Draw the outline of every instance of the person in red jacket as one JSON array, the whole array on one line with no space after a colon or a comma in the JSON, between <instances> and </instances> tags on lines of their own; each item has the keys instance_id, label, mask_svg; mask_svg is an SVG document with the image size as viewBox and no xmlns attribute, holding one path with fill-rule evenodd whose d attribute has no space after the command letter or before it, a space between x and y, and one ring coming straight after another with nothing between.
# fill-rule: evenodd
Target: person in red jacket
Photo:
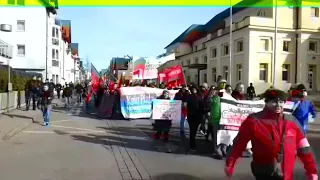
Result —
<instances>
[{"instance_id":1,"label":"person in red jacket","mask_svg":"<svg viewBox=\"0 0 320 180\"><path fill-rule=\"evenodd\" d=\"M306 171L307 180L318 180L317 167L309 145L308 141L304 135L301 127L297 121L292 115L284 114L283 111L286 97L284 92L279 90L271 89L266 91L265 96L264 95L266 104L264 109L258 113L254 113L248 116L241 126L238 134L234 141L233 145L226 160L225 171L226 175L230 177L232 176L234 167L237 160L241 155L243 151L246 147L248 142L251 141L252 145L253 158L251 164L251 171L257 180L292 180L294 167L297 155L300 158Z\"/></svg>"}]
</instances>

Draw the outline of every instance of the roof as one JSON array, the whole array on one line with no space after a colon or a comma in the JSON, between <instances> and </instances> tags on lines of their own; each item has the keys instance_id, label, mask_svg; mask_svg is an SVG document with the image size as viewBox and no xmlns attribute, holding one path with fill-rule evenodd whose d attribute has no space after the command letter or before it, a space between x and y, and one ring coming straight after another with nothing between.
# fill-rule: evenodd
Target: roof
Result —
<instances>
[{"instance_id":1,"label":"roof","mask_svg":"<svg viewBox=\"0 0 320 180\"><path fill-rule=\"evenodd\" d=\"M204 25L198 25L194 24L192 25L179 36L173 41L168 45L165 48L165 49L170 46L179 42L192 42L204 36L210 32L215 25L226 18L230 16L230 8L226 9L215 16L209 21ZM235 14L247 8L251 5L261 1L262 0L243 0L233 6L232 9L232 14ZM193 33L193 37L188 39L189 38ZM196 31L201 32L199 33L195 33Z\"/></svg>"}]
</instances>

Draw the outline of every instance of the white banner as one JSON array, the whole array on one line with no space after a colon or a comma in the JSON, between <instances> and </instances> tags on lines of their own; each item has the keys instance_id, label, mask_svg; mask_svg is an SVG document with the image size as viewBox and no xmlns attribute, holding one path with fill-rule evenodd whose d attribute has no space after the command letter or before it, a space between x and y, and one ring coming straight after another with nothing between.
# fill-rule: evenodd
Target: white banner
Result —
<instances>
[{"instance_id":1,"label":"white banner","mask_svg":"<svg viewBox=\"0 0 320 180\"><path fill-rule=\"evenodd\" d=\"M244 120L246 119L249 114L255 113L263 110L265 104L264 100L254 101L241 100L237 100L233 98L229 95L225 93L224 94L224 95L221 99L221 109L220 130L218 131L217 138L217 144L221 144L232 145L233 139L237 136L239 128ZM291 113L294 103L290 101L287 101L284 108L285 108L285 113ZM251 148L251 144L249 141L247 148Z\"/></svg>"},{"instance_id":2,"label":"white banner","mask_svg":"<svg viewBox=\"0 0 320 180\"><path fill-rule=\"evenodd\" d=\"M125 119L130 119L147 118L151 118L152 110L152 101L158 97L163 93L164 89L155 88L143 87L138 86L136 87L121 87L120 90L120 95L121 111ZM172 99L173 99L178 90L169 90L171 100Z\"/></svg>"},{"instance_id":3,"label":"white banner","mask_svg":"<svg viewBox=\"0 0 320 180\"><path fill-rule=\"evenodd\" d=\"M181 110L182 102L179 100L164 100L156 99L151 103L153 103L152 108L152 119L157 120L171 120L175 122L180 122L181 118Z\"/></svg>"}]
</instances>

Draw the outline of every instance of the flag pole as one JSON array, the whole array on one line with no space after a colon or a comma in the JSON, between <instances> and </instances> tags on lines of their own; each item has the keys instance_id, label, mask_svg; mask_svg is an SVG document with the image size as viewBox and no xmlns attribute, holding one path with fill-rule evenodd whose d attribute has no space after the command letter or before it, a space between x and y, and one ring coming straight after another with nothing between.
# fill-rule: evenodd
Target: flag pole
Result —
<instances>
[{"instance_id":1,"label":"flag pole","mask_svg":"<svg viewBox=\"0 0 320 180\"><path fill-rule=\"evenodd\" d=\"M232 48L233 50L232 46L233 48L232 42L232 38L233 22L233 17L232 4L232 0L230 0L230 25L229 46L229 82L231 86L232 84L232 71L233 73L232 68Z\"/></svg>"}]
</instances>

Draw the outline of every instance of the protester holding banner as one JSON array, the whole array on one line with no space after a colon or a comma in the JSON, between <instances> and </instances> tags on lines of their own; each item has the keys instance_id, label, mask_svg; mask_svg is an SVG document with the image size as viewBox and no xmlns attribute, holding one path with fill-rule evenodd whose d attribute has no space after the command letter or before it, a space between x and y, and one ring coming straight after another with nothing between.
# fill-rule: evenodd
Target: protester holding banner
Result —
<instances>
[{"instance_id":1,"label":"protester holding banner","mask_svg":"<svg viewBox=\"0 0 320 180\"><path fill-rule=\"evenodd\" d=\"M163 140L166 145L167 149L167 152L171 152L171 150L167 145L169 138L169 133L172 125L171 120L168 120L163 119L159 120L155 120L154 128L156 132L153 136L154 136L154 141L155 139L154 145L156 145L158 140L160 140L161 136L163 136ZM164 90L162 95L157 98L158 99L166 100L170 100L169 92L168 90Z\"/></svg>"},{"instance_id":2,"label":"protester holding banner","mask_svg":"<svg viewBox=\"0 0 320 180\"><path fill-rule=\"evenodd\" d=\"M236 86L235 90L232 93L232 97L237 100L246 100L245 91L244 85L242 83L238 83ZM244 156L246 157L250 157L252 156L251 145L252 144L248 143L249 145L244 153L243 157Z\"/></svg>"},{"instance_id":3,"label":"protester holding banner","mask_svg":"<svg viewBox=\"0 0 320 180\"><path fill-rule=\"evenodd\" d=\"M276 89L267 90L264 96L266 105L262 111L256 113L250 114L241 126L238 134L234 141L232 150L226 160L225 172L228 177L232 176L235 164L237 160L245 149L249 141L252 141L253 159L251 163L251 169L253 174L257 180L293 180L293 172L297 155L301 159L305 169L308 180L318 180L317 167L315 161L311 152L309 143L305 136L301 127L294 116L284 113L284 108L286 97L284 92Z\"/></svg>"}]
</instances>

